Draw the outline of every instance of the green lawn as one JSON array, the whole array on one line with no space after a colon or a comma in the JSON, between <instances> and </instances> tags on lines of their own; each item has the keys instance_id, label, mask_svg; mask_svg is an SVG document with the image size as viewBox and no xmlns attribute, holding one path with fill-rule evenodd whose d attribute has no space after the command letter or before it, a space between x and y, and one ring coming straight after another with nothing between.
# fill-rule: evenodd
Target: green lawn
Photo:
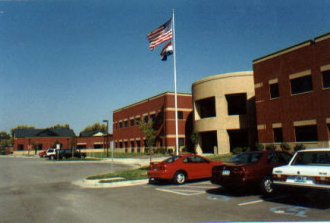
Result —
<instances>
[{"instance_id":1,"label":"green lawn","mask_svg":"<svg viewBox=\"0 0 330 223\"><path fill-rule=\"evenodd\" d=\"M94 176L93 176L86 178L90 180L99 179L104 179L108 178L121 177L125 179L126 180L132 180L147 179L147 173L148 167L141 167L143 168L136 169L132 169L118 172Z\"/></svg>"}]
</instances>

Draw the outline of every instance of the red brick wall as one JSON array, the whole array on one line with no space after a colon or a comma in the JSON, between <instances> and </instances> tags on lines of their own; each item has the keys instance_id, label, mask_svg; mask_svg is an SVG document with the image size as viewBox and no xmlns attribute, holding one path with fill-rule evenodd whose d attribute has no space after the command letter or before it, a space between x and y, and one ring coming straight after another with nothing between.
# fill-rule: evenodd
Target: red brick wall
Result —
<instances>
[{"instance_id":1,"label":"red brick wall","mask_svg":"<svg viewBox=\"0 0 330 223\"><path fill-rule=\"evenodd\" d=\"M144 114L148 114L150 118L150 114L153 112L156 112L156 117L159 112L163 111L164 116L163 117L166 121L162 126L162 128L159 132L162 139L163 147L175 147L175 138L168 137L170 135L175 135L175 123L174 100L174 94L167 93L142 101L141 103L137 103L122 109L117 110L113 114L113 138L114 142L118 142L120 140L128 140L128 147L130 147L130 143L129 140L133 138L141 138L141 146L144 146L143 141L143 135L140 129L136 126L130 126L130 118L135 117L139 114L142 119ZM192 100L191 95L182 95L178 94L178 110L183 112L184 119L178 121L179 125L179 134L184 136L186 129L186 119L190 113L192 109ZM128 120L128 128L120 128L118 123L121 119L121 121ZM164 136L167 136L165 139Z\"/></svg>"},{"instance_id":2,"label":"red brick wall","mask_svg":"<svg viewBox=\"0 0 330 223\"><path fill-rule=\"evenodd\" d=\"M15 139L14 140L14 151L17 151L19 146L19 145L23 145L25 151L30 150L34 150L33 144L34 145L42 144L42 149L44 150L50 148L52 148L56 141L63 145L62 148L71 148L71 146L73 142L74 139L72 138L17 138ZM28 146L31 145L30 147Z\"/></svg>"},{"instance_id":3,"label":"red brick wall","mask_svg":"<svg viewBox=\"0 0 330 223\"><path fill-rule=\"evenodd\" d=\"M328 141L329 137L328 128L326 124L326 118L330 117L330 89L322 89L322 77L320 67L324 65L330 64L330 38L319 42L313 42L308 46L286 53L282 54L261 62L256 62L253 64L255 84L263 83L262 87L255 89L256 101L257 125L266 125L266 129L258 131L259 142L264 143L270 143L274 142L273 136L272 123L282 123L284 141L289 142L294 142L295 138L293 122L296 121L317 119L319 141ZM313 92L296 95L291 95L291 91L289 75L306 70L311 70L313 86ZM268 80L278 78L280 97L276 99L270 99L269 87Z\"/></svg>"}]
</instances>

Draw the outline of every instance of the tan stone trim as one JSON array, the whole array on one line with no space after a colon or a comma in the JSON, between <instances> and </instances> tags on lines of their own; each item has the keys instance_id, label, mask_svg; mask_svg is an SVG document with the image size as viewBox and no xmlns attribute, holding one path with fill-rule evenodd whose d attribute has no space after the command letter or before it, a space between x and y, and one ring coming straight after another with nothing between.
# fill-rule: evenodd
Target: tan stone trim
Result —
<instances>
[{"instance_id":1,"label":"tan stone trim","mask_svg":"<svg viewBox=\"0 0 330 223\"><path fill-rule=\"evenodd\" d=\"M268 81L269 84L272 85L270 84L274 84L278 83L278 78L274 78L276 79L272 79Z\"/></svg>"},{"instance_id":2,"label":"tan stone trim","mask_svg":"<svg viewBox=\"0 0 330 223\"><path fill-rule=\"evenodd\" d=\"M318 42L319 42L330 38L330 34L324 36L323 37L317 38L313 41Z\"/></svg>"},{"instance_id":3,"label":"tan stone trim","mask_svg":"<svg viewBox=\"0 0 330 223\"><path fill-rule=\"evenodd\" d=\"M150 115L156 114L156 111L151 111L153 112L149 112L149 116Z\"/></svg>"},{"instance_id":4,"label":"tan stone trim","mask_svg":"<svg viewBox=\"0 0 330 223\"><path fill-rule=\"evenodd\" d=\"M176 135L166 135L166 138L176 138ZM183 134L179 134L178 137L183 138L185 138L185 135Z\"/></svg>"},{"instance_id":5,"label":"tan stone trim","mask_svg":"<svg viewBox=\"0 0 330 223\"><path fill-rule=\"evenodd\" d=\"M256 101L256 103L261 103L265 101L266 100L260 100Z\"/></svg>"},{"instance_id":6,"label":"tan stone trim","mask_svg":"<svg viewBox=\"0 0 330 223\"><path fill-rule=\"evenodd\" d=\"M87 145L87 143L77 143L77 145Z\"/></svg>"},{"instance_id":7,"label":"tan stone trim","mask_svg":"<svg viewBox=\"0 0 330 223\"><path fill-rule=\"evenodd\" d=\"M272 126L272 128L282 128L282 123L273 123Z\"/></svg>"},{"instance_id":8,"label":"tan stone trim","mask_svg":"<svg viewBox=\"0 0 330 223\"><path fill-rule=\"evenodd\" d=\"M93 145L100 145L104 144L104 142L94 142Z\"/></svg>"},{"instance_id":9,"label":"tan stone trim","mask_svg":"<svg viewBox=\"0 0 330 223\"><path fill-rule=\"evenodd\" d=\"M293 79L305 76L311 75L311 70L309 70L311 69L300 72L289 75L289 78L290 80Z\"/></svg>"},{"instance_id":10,"label":"tan stone trim","mask_svg":"<svg viewBox=\"0 0 330 223\"><path fill-rule=\"evenodd\" d=\"M329 124L330 124L330 117L328 118L326 118L326 123Z\"/></svg>"},{"instance_id":11,"label":"tan stone trim","mask_svg":"<svg viewBox=\"0 0 330 223\"><path fill-rule=\"evenodd\" d=\"M298 126L303 126L312 125L316 125L317 123L316 119L312 119L314 120L307 120L297 121L293 122L293 124L295 127Z\"/></svg>"},{"instance_id":12,"label":"tan stone trim","mask_svg":"<svg viewBox=\"0 0 330 223\"><path fill-rule=\"evenodd\" d=\"M330 70L330 64L326 65L324 65L320 67L320 71L322 72L325 71Z\"/></svg>"},{"instance_id":13,"label":"tan stone trim","mask_svg":"<svg viewBox=\"0 0 330 223\"><path fill-rule=\"evenodd\" d=\"M255 89L263 87L263 82L258 82L260 83L256 83L254 86Z\"/></svg>"},{"instance_id":14,"label":"tan stone trim","mask_svg":"<svg viewBox=\"0 0 330 223\"><path fill-rule=\"evenodd\" d=\"M277 53L272 54L268 56L262 58L258 60L253 61L253 64L256 64L260 62L268 60L281 55L291 52L296 50L310 45L312 43L309 41L307 42L306 42L302 44L298 45L294 47L292 47L286 50L281 51Z\"/></svg>"},{"instance_id":15,"label":"tan stone trim","mask_svg":"<svg viewBox=\"0 0 330 223\"><path fill-rule=\"evenodd\" d=\"M135 118L140 118L142 116L140 115L136 115Z\"/></svg>"},{"instance_id":16,"label":"tan stone trim","mask_svg":"<svg viewBox=\"0 0 330 223\"><path fill-rule=\"evenodd\" d=\"M135 140L141 140L141 138L135 138Z\"/></svg>"},{"instance_id":17,"label":"tan stone trim","mask_svg":"<svg viewBox=\"0 0 330 223\"><path fill-rule=\"evenodd\" d=\"M260 130L265 130L266 129L266 125L264 124L259 124L258 126L257 124L257 129Z\"/></svg>"},{"instance_id":18,"label":"tan stone trim","mask_svg":"<svg viewBox=\"0 0 330 223\"><path fill-rule=\"evenodd\" d=\"M178 111L185 111L189 112L193 110L194 109L182 108L178 108ZM175 111L175 108L166 108L165 111Z\"/></svg>"}]
</instances>

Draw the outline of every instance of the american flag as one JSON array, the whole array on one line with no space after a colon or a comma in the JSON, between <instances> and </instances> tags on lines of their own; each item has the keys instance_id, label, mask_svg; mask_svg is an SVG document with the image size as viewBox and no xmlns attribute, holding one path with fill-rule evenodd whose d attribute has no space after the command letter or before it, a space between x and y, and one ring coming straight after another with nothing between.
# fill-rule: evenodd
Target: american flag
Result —
<instances>
[{"instance_id":1,"label":"american flag","mask_svg":"<svg viewBox=\"0 0 330 223\"><path fill-rule=\"evenodd\" d=\"M173 35L172 30L172 18L165 23L148 34L147 36L149 43L149 47L151 51L153 50L159 45L171 39L172 39Z\"/></svg>"}]
</instances>

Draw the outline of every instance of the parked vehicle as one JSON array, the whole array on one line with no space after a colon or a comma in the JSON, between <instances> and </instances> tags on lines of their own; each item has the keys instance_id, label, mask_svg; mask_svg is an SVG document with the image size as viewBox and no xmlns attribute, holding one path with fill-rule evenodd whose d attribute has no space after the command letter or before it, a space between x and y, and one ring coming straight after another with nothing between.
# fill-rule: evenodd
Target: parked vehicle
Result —
<instances>
[{"instance_id":1,"label":"parked vehicle","mask_svg":"<svg viewBox=\"0 0 330 223\"><path fill-rule=\"evenodd\" d=\"M154 182L160 180L168 180L172 181L177 184L183 184L189 180L203 179L207 179L211 177L211 171L214 166L221 165L221 162L214 162L204 157L198 155L192 154L187 154L185 155L173 156L161 162L157 163L151 162L150 164L150 168L148 172L149 182Z\"/></svg>"},{"instance_id":2,"label":"parked vehicle","mask_svg":"<svg viewBox=\"0 0 330 223\"><path fill-rule=\"evenodd\" d=\"M41 150L38 154L40 158L44 158L46 155L46 150Z\"/></svg>"},{"instance_id":3,"label":"parked vehicle","mask_svg":"<svg viewBox=\"0 0 330 223\"><path fill-rule=\"evenodd\" d=\"M259 186L263 194L268 194L273 192L272 183L271 177L273 168L278 166L285 165L290 161L292 155L286 152L276 151L254 151L250 152L245 152L235 156L227 163L221 166L214 167L212 170L212 174L211 183L220 185L226 189L239 190L237 189L243 190L248 187L252 187Z\"/></svg>"},{"instance_id":4,"label":"parked vehicle","mask_svg":"<svg viewBox=\"0 0 330 223\"><path fill-rule=\"evenodd\" d=\"M48 149L46 155L49 159L53 160L58 159L66 159L74 157L75 158L80 158L84 159L86 157L86 153L80 152L79 150L65 149L59 149L61 150L53 149Z\"/></svg>"},{"instance_id":5,"label":"parked vehicle","mask_svg":"<svg viewBox=\"0 0 330 223\"><path fill-rule=\"evenodd\" d=\"M321 189L325 189L330 190L330 148L319 148L317 149L308 149L296 152L292 159L288 165L276 168L273 171L273 182L275 186L288 187L312 188Z\"/></svg>"},{"instance_id":6,"label":"parked vehicle","mask_svg":"<svg viewBox=\"0 0 330 223\"><path fill-rule=\"evenodd\" d=\"M53 148L51 148L46 151L46 156L45 157L50 159L53 160L57 158L57 149Z\"/></svg>"},{"instance_id":7,"label":"parked vehicle","mask_svg":"<svg viewBox=\"0 0 330 223\"><path fill-rule=\"evenodd\" d=\"M75 158L80 158L84 159L86 157L86 153L82 152L81 152L78 150L66 149L62 149L64 150L59 150L59 158L62 159L66 159L74 157Z\"/></svg>"}]
</instances>

